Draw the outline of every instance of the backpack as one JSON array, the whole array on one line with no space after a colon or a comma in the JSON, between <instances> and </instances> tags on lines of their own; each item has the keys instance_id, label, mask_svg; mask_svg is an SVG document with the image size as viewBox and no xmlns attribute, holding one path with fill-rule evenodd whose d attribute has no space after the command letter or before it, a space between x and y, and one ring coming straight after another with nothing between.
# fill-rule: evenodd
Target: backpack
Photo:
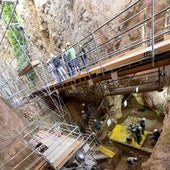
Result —
<instances>
[{"instance_id":1,"label":"backpack","mask_svg":"<svg viewBox=\"0 0 170 170\"><path fill-rule=\"evenodd\" d=\"M54 58L53 61L54 66L57 68L60 64L60 60L58 58Z\"/></svg>"}]
</instances>

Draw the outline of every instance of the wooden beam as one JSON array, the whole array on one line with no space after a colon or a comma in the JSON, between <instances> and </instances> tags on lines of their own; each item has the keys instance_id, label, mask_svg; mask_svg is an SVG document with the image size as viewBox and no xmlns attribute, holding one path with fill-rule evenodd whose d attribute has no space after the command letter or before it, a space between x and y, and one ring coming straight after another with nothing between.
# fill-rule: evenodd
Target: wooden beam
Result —
<instances>
[{"instance_id":1,"label":"wooden beam","mask_svg":"<svg viewBox=\"0 0 170 170\"><path fill-rule=\"evenodd\" d=\"M25 68L22 69L18 74L18 76L21 76L25 74L31 69L39 64L40 64L40 60L35 60L33 61L28 63L25 67Z\"/></svg>"},{"instance_id":2,"label":"wooden beam","mask_svg":"<svg viewBox=\"0 0 170 170\"><path fill-rule=\"evenodd\" d=\"M47 163L43 160L33 169L35 170L39 170L43 167L45 167L43 166Z\"/></svg>"},{"instance_id":3,"label":"wooden beam","mask_svg":"<svg viewBox=\"0 0 170 170\"><path fill-rule=\"evenodd\" d=\"M170 64L170 58L168 58L157 62L155 62L154 67L153 67L152 63L147 64L140 66L139 66L129 69L123 71L119 71L118 73L118 77L119 77L130 74L140 72L146 70L153 69L154 68L163 66L168 65Z\"/></svg>"},{"instance_id":4,"label":"wooden beam","mask_svg":"<svg viewBox=\"0 0 170 170\"><path fill-rule=\"evenodd\" d=\"M126 87L122 88L118 88L114 90L112 90L111 94L113 95L128 94L134 93L134 91L136 87ZM137 88L139 89L138 93L146 92L151 91L155 91L159 90L160 86L159 88L159 85L153 84L149 84L151 85L148 84L146 85L141 85Z\"/></svg>"}]
</instances>

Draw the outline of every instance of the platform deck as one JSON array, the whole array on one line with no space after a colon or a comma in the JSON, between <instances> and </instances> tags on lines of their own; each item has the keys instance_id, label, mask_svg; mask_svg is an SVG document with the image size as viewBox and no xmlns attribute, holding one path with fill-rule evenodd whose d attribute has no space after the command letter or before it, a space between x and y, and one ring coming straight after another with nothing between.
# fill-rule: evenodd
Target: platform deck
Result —
<instances>
[{"instance_id":1,"label":"platform deck","mask_svg":"<svg viewBox=\"0 0 170 170\"><path fill-rule=\"evenodd\" d=\"M127 126L123 126L118 124L119 125L116 125L112 131L112 132L109 138L112 140L113 140L123 143L127 143L126 140L126 138L130 135L128 131L128 127ZM141 135L142 137L140 144L137 143L134 139L133 137L132 140L132 141L130 145L134 146L135 147L142 147L143 144L145 140L148 133L148 131L146 131L145 130L144 135Z\"/></svg>"}]
</instances>

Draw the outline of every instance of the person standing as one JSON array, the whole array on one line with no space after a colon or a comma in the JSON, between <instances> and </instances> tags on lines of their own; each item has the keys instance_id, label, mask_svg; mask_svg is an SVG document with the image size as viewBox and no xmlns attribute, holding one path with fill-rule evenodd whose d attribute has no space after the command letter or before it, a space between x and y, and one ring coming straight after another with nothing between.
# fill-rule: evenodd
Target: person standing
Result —
<instances>
[{"instance_id":1,"label":"person standing","mask_svg":"<svg viewBox=\"0 0 170 170\"><path fill-rule=\"evenodd\" d=\"M96 130L100 130L101 129L101 125L99 120L95 119L94 120L94 126Z\"/></svg>"},{"instance_id":2,"label":"person standing","mask_svg":"<svg viewBox=\"0 0 170 170\"><path fill-rule=\"evenodd\" d=\"M147 119L143 118L140 120L140 127L142 127L142 130L141 131L143 136L145 129L145 120Z\"/></svg>"},{"instance_id":3,"label":"person standing","mask_svg":"<svg viewBox=\"0 0 170 170\"><path fill-rule=\"evenodd\" d=\"M74 47L71 47L71 43L69 42L67 42L66 45L69 49L68 48L67 55L70 57L72 65L76 71L80 74L81 73L81 69L80 66L79 61L76 55L76 51L75 51Z\"/></svg>"},{"instance_id":4,"label":"person standing","mask_svg":"<svg viewBox=\"0 0 170 170\"><path fill-rule=\"evenodd\" d=\"M71 61L70 60L70 59L66 53L65 49L63 49L62 52L62 60L64 64L65 62L66 67L70 77L73 77L74 76L74 72Z\"/></svg>"},{"instance_id":5,"label":"person standing","mask_svg":"<svg viewBox=\"0 0 170 170\"><path fill-rule=\"evenodd\" d=\"M60 59L54 56L53 56L52 60L54 65L58 71L60 75L62 81L63 81L69 78L61 63Z\"/></svg>"},{"instance_id":6,"label":"person standing","mask_svg":"<svg viewBox=\"0 0 170 170\"><path fill-rule=\"evenodd\" d=\"M46 63L48 68L48 71L52 73L53 76L58 83L61 83L61 80L54 65L52 60L49 58Z\"/></svg>"},{"instance_id":7,"label":"person standing","mask_svg":"<svg viewBox=\"0 0 170 170\"><path fill-rule=\"evenodd\" d=\"M135 133L136 140L139 145L140 145L141 135L140 134L140 130L138 126L136 126Z\"/></svg>"},{"instance_id":8,"label":"person standing","mask_svg":"<svg viewBox=\"0 0 170 170\"><path fill-rule=\"evenodd\" d=\"M87 57L85 48L82 47L82 45L78 46L80 47L80 53L81 59L83 63L86 68L87 72L89 70L88 59Z\"/></svg>"}]
</instances>

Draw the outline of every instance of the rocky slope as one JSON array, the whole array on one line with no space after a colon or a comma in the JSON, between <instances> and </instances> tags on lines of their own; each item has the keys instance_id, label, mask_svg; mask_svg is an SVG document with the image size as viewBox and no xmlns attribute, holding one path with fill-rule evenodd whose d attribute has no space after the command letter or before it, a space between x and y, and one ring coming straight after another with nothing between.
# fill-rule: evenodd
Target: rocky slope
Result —
<instances>
[{"instance_id":1,"label":"rocky slope","mask_svg":"<svg viewBox=\"0 0 170 170\"><path fill-rule=\"evenodd\" d=\"M0 98L0 152L0 165L2 165L2 163L4 160L8 160L10 157L14 156L19 147L21 143L21 141L14 141L13 140L18 134L24 127L24 125L14 110L14 109L9 106L5 102L5 101ZM12 147L10 143L12 140L13 142L12 145Z\"/></svg>"}]
</instances>

